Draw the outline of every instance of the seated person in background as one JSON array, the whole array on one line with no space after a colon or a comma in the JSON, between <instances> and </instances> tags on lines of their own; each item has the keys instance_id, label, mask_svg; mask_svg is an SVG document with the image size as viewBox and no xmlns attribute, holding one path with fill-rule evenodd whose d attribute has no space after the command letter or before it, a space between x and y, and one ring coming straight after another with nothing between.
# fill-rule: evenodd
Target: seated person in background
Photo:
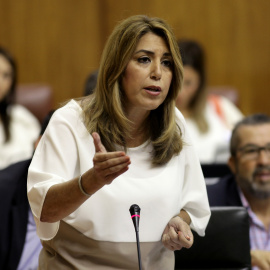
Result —
<instances>
[{"instance_id":1,"label":"seated person in background","mask_svg":"<svg viewBox=\"0 0 270 270\"><path fill-rule=\"evenodd\" d=\"M256 114L247 117L237 123L232 133L230 148L231 156L228 161L232 174L220 179L217 184L207 185L208 194L210 206L242 206L246 207L250 217L250 236L251 254L253 269L270 269L270 117L263 114Z\"/></svg>"},{"instance_id":2,"label":"seated person in background","mask_svg":"<svg viewBox=\"0 0 270 270\"><path fill-rule=\"evenodd\" d=\"M20 105L14 104L16 81L16 65L14 60L10 54L7 51L0 47L0 169L18 161L26 159L31 157L33 150L33 144L39 133L40 129L40 125L38 121L27 109Z\"/></svg>"},{"instance_id":3,"label":"seated person in background","mask_svg":"<svg viewBox=\"0 0 270 270\"><path fill-rule=\"evenodd\" d=\"M84 90L83 95L86 96L92 94L95 88L97 83L98 71L99 70L96 70L94 71L88 76L86 81Z\"/></svg>"},{"instance_id":4,"label":"seated person in background","mask_svg":"<svg viewBox=\"0 0 270 270\"><path fill-rule=\"evenodd\" d=\"M42 246L36 232L36 228L32 213L30 210L27 194L27 180L28 168L32 159L28 159L11 165L0 171L0 199L1 211L0 234L0 269L19 270L30 270L37 269L38 263L38 257ZM36 141L35 148L45 130L53 112L51 112L43 122L39 138Z\"/></svg>"},{"instance_id":5,"label":"seated person in background","mask_svg":"<svg viewBox=\"0 0 270 270\"><path fill-rule=\"evenodd\" d=\"M209 97L205 81L204 51L197 42L186 40L178 41L179 47L183 62L184 68L184 79L182 91L180 92L176 101L176 105L185 117L189 131L194 143L195 148L198 153L200 161L203 164L216 163L225 163L229 155L228 148L231 130L235 123L243 117L243 115L235 105L226 98L222 96Z\"/></svg>"}]
</instances>

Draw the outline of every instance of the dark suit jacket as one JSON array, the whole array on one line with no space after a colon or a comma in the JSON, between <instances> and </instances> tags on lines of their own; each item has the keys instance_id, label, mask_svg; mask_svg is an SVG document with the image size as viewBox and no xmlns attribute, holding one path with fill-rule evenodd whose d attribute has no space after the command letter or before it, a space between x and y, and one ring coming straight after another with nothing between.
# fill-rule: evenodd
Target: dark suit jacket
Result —
<instances>
[{"instance_id":1,"label":"dark suit jacket","mask_svg":"<svg viewBox=\"0 0 270 270\"><path fill-rule=\"evenodd\" d=\"M31 160L27 160L12 165L0 171L0 237L0 269L11 270L16 270L23 250L27 228L29 205L27 195L27 176L28 170Z\"/></svg>"},{"instance_id":2,"label":"dark suit jacket","mask_svg":"<svg viewBox=\"0 0 270 270\"><path fill-rule=\"evenodd\" d=\"M243 206L241 201L237 187L237 185L233 175L231 174L230 174L220 179L218 183L214 184L211 184L207 185L207 190L209 202L210 206Z\"/></svg>"}]
</instances>

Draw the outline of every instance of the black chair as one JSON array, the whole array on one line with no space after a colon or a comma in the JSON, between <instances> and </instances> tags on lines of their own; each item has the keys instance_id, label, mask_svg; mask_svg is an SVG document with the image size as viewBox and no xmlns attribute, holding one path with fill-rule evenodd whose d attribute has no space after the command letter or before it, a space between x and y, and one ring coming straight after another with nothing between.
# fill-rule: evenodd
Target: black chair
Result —
<instances>
[{"instance_id":1,"label":"black chair","mask_svg":"<svg viewBox=\"0 0 270 270\"><path fill-rule=\"evenodd\" d=\"M219 163L216 163L212 164L201 164L201 169L202 167L203 174L205 178L214 178L218 177L218 178L226 175L231 173L230 169L227 164Z\"/></svg>"},{"instance_id":2,"label":"black chair","mask_svg":"<svg viewBox=\"0 0 270 270\"><path fill-rule=\"evenodd\" d=\"M211 217L204 237L200 237L194 231L194 245L189 249L183 249L179 251L175 251L175 270L186 270L190 269L197 270L207 269L218 270L226 270L230 269L237 270L250 270L251 268L250 246L249 235L249 219L247 211L244 207L211 207Z\"/></svg>"},{"instance_id":3,"label":"black chair","mask_svg":"<svg viewBox=\"0 0 270 270\"><path fill-rule=\"evenodd\" d=\"M211 164L201 164L202 171L207 185L215 184L221 177L231 174L231 173L230 169L226 163L215 163Z\"/></svg>"}]
</instances>

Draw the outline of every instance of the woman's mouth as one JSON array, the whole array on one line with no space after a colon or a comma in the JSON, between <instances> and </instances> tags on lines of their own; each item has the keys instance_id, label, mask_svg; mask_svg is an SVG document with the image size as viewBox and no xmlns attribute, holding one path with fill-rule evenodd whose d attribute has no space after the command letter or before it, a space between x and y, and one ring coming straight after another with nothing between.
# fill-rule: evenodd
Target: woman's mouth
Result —
<instances>
[{"instance_id":1,"label":"woman's mouth","mask_svg":"<svg viewBox=\"0 0 270 270\"><path fill-rule=\"evenodd\" d=\"M161 93L161 88L156 86L149 86L144 88L148 94L149 93L151 95L157 96L158 95Z\"/></svg>"}]
</instances>

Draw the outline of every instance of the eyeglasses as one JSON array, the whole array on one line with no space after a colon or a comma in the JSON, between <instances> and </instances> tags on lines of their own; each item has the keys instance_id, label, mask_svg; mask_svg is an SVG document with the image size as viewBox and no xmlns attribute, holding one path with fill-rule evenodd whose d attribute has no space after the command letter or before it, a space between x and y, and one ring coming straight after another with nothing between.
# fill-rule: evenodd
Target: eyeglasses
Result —
<instances>
[{"instance_id":1,"label":"eyeglasses","mask_svg":"<svg viewBox=\"0 0 270 270\"><path fill-rule=\"evenodd\" d=\"M242 153L242 156L246 158L248 160L253 160L258 159L261 151L265 151L265 153L270 159L270 144L265 145L267 146L261 147L254 145L243 146L237 150Z\"/></svg>"}]
</instances>

